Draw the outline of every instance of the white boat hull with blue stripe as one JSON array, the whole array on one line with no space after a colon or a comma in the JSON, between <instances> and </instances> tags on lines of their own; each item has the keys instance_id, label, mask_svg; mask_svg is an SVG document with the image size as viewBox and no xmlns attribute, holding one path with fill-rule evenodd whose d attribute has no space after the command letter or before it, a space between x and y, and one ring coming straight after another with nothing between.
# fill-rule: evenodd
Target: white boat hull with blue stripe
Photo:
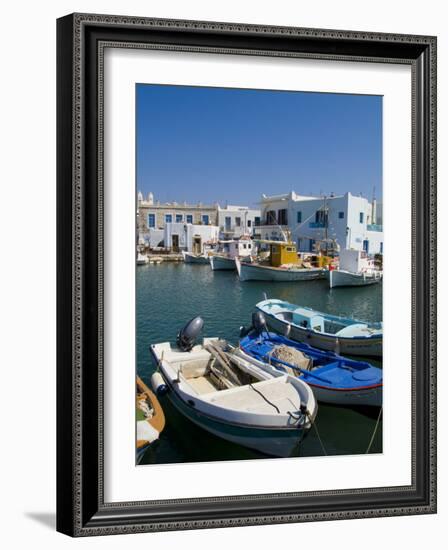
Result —
<instances>
[{"instance_id":1,"label":"white boat hull with blue stripe","mask_svg":"<svg viewBox=\"0 0 448 550\"><path fill-rule=\"evenodd\" d=\"M368 323L352 319L340 317L320 312L276 299L261 301L255 307L264 314L268 326L274 331L298 342L304 342L319 349L328 350L345 355L382 357L383 334L382 323Z\"/></svg>"}]
</instances>

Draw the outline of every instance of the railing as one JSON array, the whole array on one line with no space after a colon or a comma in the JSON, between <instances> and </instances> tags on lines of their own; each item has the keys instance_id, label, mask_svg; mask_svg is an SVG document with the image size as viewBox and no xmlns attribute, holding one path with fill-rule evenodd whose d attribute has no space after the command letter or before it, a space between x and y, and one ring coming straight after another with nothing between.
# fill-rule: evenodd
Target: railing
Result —
<instances>
[{"instance_id":1,"label":"railing","mask_svg":"<svg viewBox=\"0 0 448 550\"><path fill-rule=\"evenodd\" d=\"M368 225L367 226L367 231L383 232L383 228L382 225L372 224Z\"/></svg>"}]
</instances>

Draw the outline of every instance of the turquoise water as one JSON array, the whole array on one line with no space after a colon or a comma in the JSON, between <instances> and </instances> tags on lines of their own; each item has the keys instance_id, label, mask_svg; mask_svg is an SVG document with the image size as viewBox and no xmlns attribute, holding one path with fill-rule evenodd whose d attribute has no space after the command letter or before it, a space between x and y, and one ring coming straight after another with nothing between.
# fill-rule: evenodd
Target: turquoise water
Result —
<instances>
[{"instance_id":1,"label":"turquoise water","mask_svg":"<svg viewBox=\"0 0 448 550\"><path fill-rule=\"evenodd\" d=\"M235 272L218 271L214 272L207 266L168 262L157 265L137 266L136 283L137 347L137 372L149 385L149 379L155 368L149 352L150 344L166 341L175 342L178 331L192 318L199 314L204 320L203 336L225 338L235 345L238 341L240 325L249 325L254 305L263 299L264 291L269 298L276 298L334 314L370 321L382 321L382 284L358 288L343 288L329 289L327 281L323 280L296 283L240 282ZM166 426L159 440L144 455L142 463L170 463L261 458L265 455L225 441L210 434L197 427L177 412L166 397L160 399L166 418ZM298 456L319 456L325 454L320 441L328 455L365 453L371 439L376 423L378 411L359 410L320 404L316 421L317 429L312 429L302 443ZM380 423L370 453L382 452L382 421ZM380 362L368 359L373 364L381 366Z\"/></svg>"}]
</instances>

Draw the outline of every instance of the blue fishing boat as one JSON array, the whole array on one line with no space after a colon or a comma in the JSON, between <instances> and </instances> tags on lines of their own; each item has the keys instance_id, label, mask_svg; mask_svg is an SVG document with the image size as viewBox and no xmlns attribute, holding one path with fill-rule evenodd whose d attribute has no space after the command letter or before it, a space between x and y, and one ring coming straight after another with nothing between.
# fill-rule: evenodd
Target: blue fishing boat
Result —
<instances>
[{"instance_id":1,"label":"blue fishing boat","mask_svg":"<svg viewBox=\"0 0 448 550\"><path fill-rule=\"evenodd\" d=\"M304 342L314 347L335 352L339 354L382 357L383 328L381 322L369 323L316 311L312 309L276 299L267 299L256 304L256 309L262 312L266 319L267 324L272 330L298 342Z\"/></svg>"},{"instance_id":2,"label":"blue fishing boat","mask_svg":"<svg viewBox=\"0 0 448 550\"><path fill-rule=\"evenodd\" d=\"M273 368L280 371L295 375L303 380L312 388L317 400L328 403L351 406L373 406L380 407L382 403L382 370L366 362L351 360L340 356L332 352L319 350L304 343L299 343L277 334L267 331L264 317L257 311L253 317L253 329L240 340L240 348L243 352L259 361L258 367L269 370Z\"/></svg>"}]
</instances>

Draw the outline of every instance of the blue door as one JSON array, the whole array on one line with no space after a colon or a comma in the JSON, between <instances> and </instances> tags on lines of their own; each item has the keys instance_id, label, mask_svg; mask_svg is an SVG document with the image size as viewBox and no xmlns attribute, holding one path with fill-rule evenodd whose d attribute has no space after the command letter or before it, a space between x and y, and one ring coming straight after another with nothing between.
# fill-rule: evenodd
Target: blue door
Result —
<instances>
[{"instance_id":1,"label":"blue door","mask_svg":"<svg viewBox=\"0 0 448 550\"><path fill-rule=\"evenodd\" d=\"M363 243L363 249L367 254L369 251L369 242L368 240L364 240Z\"/></svg>"}]
</instances>

